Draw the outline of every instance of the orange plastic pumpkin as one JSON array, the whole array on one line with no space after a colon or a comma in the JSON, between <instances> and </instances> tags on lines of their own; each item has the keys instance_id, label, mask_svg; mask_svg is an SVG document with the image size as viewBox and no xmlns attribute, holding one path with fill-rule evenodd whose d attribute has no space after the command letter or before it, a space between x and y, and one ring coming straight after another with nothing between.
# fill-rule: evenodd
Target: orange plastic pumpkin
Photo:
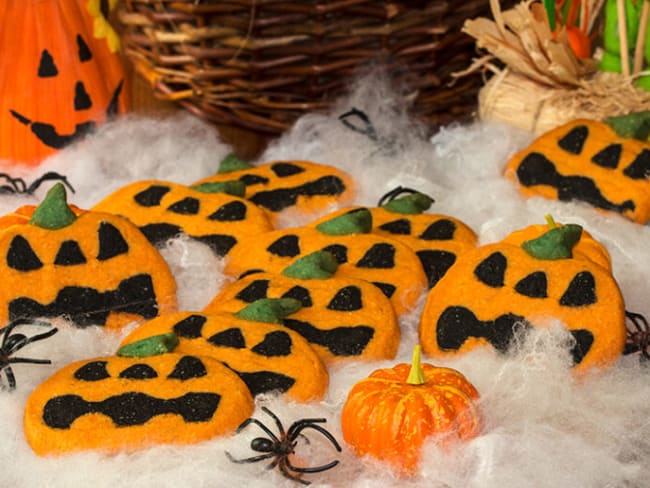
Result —
<instances>
[{"instance_id":1,"label":"orange plastic pumpkin","mask_svg":"<svg viewBox=\"0 0 650 488\"><path fill-rule=\"evenodd\" d=\"M125 86L126 78L119 51L119 40L106 20L109 8L115 6L118 0L3 0L0 4L0 50L3 54L0 61L0 158L36 165L45 158L91 131L109 116L125 112L128 106L128 91Z\"/></svg>"},{"instance_id":2,"label":"orange plastic pumpkin","mask_svg":"<svg viewBox=\"0 0 650 488\"><path fill-rule=\"evenodd\" d=\"M474 386L458 371L425 363L420 366L420 347L415 346L412 365L401 363L389 369L377 369L367 378L355 384L349 394L342 411L341 420L344 439L360 455L368 455L387 462L402 474L414 473L419 461L421 448L427 437L435 434L444 435L466 440L475 437L480 431L480 420L475 403L480 397Z\"/></svg>"}]
</instances>

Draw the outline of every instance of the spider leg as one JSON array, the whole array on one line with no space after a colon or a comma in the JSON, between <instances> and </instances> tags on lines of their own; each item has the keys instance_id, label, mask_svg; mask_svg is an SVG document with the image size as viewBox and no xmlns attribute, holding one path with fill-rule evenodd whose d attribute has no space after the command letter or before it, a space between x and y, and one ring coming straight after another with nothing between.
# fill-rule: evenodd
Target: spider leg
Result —
<instances>
[{"instance_id":1,"label":"spider leg","mask_svg":"<svg viewBox=\"0 0 650 488\"><path fill-rule=\"evenodd\" d=\"M4 333L2 344L2 348L5 349L8 340L10 336L12 331L17 327L21 325L47 326L52 326L49 322L40 320L25 318L19 318L12 321L4 327L0 328L0 333ZM41 338L49 337L55 333L51 331L48 331L46 336ZM30 342L34 340L39 340L42 335L36 335Z\"/></svg>"},{"instance_id":2,"label":"spider leg","mask_svg":"<svg viewBox=\"0 0 650 488\"><path fill-rule=\"evenodd\" d=\"M280 433L280 437L284 437L286 435L285 430L280 420L271 410L264 406L263 405L262 410L270 416L275 422L278 429Z\"/></svg>"},{"instance_id":3,"label":"spider leg","mask_svg":"<svg viewBox=\"0 0 650 488\"><path fill-rule=\"evenodd\" d=\"M331 433L322 427L312 422L307 424L305 421L301 421L294 424L295 428L292 430L293 438L299 435L300 432L305 429L310 428L314 429L322 434L333 444L337 451L341 452L342 450L338 442ZM321 420L320 418L315 420Z\"/></svg>"},{"instance_id":4,"label":"spider leg","mask_svg":"<svg viewBox=\"0 0 650 488\"><path fill-rule=\"evenodd\" d=\"M322 472L330 469L334 467L339 464L339 460L335 460L325 465L314 467L299 467L293 466L287 459L287 468L290 470L301 473L313 473Z\"/></svg>"},{"instance_id":5,"label":"spider leg","mask_svg":"<svg viewBox=\"0 0 650 488\"><path fill-rule=\"evenodd\" d=\"M30 358L12 357L13 358L9 358L8 362L11 363L20 363L41 364L52 364L51 360L45 359L34 359Z\"/></svg>"},{"instance_id":6,"label":"spider leg","mask_svg":"<svg viewBox=\"0 0 650 488\"><path fill-rule=\"evenodd\" d=\"M274 456L276 454L272 453L241 459L236 459L228 452L224 452L231 462L242 464L245 463L252 463L267 459Z\"/></svg>"},{"instance_id":7,"label":"spider leg","mask_svg":"<svg viewBox=\"0 0 650 488\"><path fill-rule=\"evenodd\" d=\"M237 433L241 432L242 430L250 424L253 423L257 425L268 435L276 442L280 443L280 439L268 428L262 422L255 418L249 418L242 423L237 429Z\"/></svg>"},{"instance_id":8,"label":"spider leg","mask_svg":"<svg viewBox=\"0 0 650 488\"><path fill-rule=\"evenodd\" d=\"M24 192L25 188L25 183L23 179L19 178L14 178L10 175L6 173L0 173L0 177L5 179L9 185L2 185L2 190L8 190L5 192L2 193L19 193ZM19 183L21 184L19 188Z\"/></svg>"},{"instance_id":9,"label":"spider leg","mask_svg":"<svg viewBox=\"0 0 650 488\"><path fill-rule=\"evenodd\" d=\"M51 180L59 180L73 192L71 193L75 193L74 189L65 176L55 172L47 172L32 182L29 187L23 190L25 193L32 194L44 181Z\"/></svg>"},{"instance_id":10,"label":"spider leg","mask_svg":"<svg viewBox=\"0 0 650 488\"><path fill-rule=\"evenodd\" d=\"M279 469L282 474L287 478L301 483L304 485L310 485L310 482L303 479L298 476L292 474L290 471L294 471L298 472L298 470L293 469L287 458L283 458L279 464Z\"/></svg>"},{"instance_id":11,"label":"spider leg","mask_svg":"<svg viewBox=\"0 0 650 488\"><path fill-rule=\"evenodd\" d=\"M10 390L14 390L16 386L16 381L11 367L7 364L7 365L1 368L0 369L3 369L7 378L8 386Z\"/></svg>"}]
</instances>

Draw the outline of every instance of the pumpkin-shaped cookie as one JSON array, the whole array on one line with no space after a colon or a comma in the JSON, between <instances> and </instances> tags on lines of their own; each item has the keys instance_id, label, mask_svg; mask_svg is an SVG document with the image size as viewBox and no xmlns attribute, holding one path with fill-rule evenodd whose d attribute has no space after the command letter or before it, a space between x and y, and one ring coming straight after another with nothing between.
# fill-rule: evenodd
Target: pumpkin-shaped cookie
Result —
<instances>
[{"instance_id":1,"label":"pumpkin-shaped cookie","mask_svg":"<svg viewBox=\"0 0 650 488\"><path fill-rule=\"evenodd\" d=\"M433 200L424 194L415 192L399 196L399 192L403 189L399 188L388 194L389 198L395 194L397 197L377 207L368 208L372 215L372 233L389 237L404 243L416 253L427 276L429 287L433 287L454 263L459 255L477 246L477 237L473 230L459 220L446 215L422 213L430 207ZM317 226L322 222L360 207L340 209L309 224L309 226Z\"/></svg>"},{"instance_id":2,"label":"pumpkin-shaped cookie","mask_svg":"<svg viewBox=\"0 0 650 488\"><path fill-rule=\"evenodd\" d=\"M266 212L250 202L237 196L244 194L244 185L240 182L221 182L193 187L189 187L169 182L152 180L136 182L123 187L110 195L94 206L92 210L118 214L126 217L139 227L153 245L160 244L170 238L182 233L209 246L217 256L225 256L242 237L273 230Z\"/></svg>"},{"instance_id":3,"label":"pumpkin-shaped cookie","mask_svg":"<svg viewBox=\"0 0 650 488\"><path fill-rule=\"evenodd\" d=\"M350 202L354 194L354 185L351 177L344 172L332 166L306 161L275 161L253 166L238 159L231 154L221 162L218 174L200 180L195 184L200 184L236 180L244 182L246 186L245 197L271 213L273 220L282 211L292 208L296 208L308 214L324 210L336 203Z\"/></svg>"},{"instance_id":4,"label":"pumpkin-shaped cookie","mask_svg":"<svg viewBox=\"0 0 650 488\"><path fill-rule=\"evenodd\" d=\"M61 369L35 389L26 402L24 420L25 435L30 446L38 455L49 455L89 449L99 449L111 452L142 448L157 444L190 444L231 433L254 411L253 400L243 381L225 366L213 358L170 353L144 358L129 358L113 356L94 358L73 363Z\"/></svg>"},{"instance_id":5,"label":"pumpkin-shaped cookie","mask_svg":"<svg viewBox=\"0 0 650 488\"><path fill-rule=\"evenodd\" d=\"M144 339L174 332L180 343L173 352L209 356L222 362L241 377L253 395L275 391L285 393L295 400L303 402L322 398L326 392L329 382L327 370L315 352L300 335L280 325L247 319L227 312L215 313L184 312L165 315L142 324L123 340L122 346L133 344Z\"/></svg>"},{"instance_id":6,"label":"pumpkin-shaped cookie","mask_svg":"<svg viewBox=\"0 0 650 488\"><path fill-rule=\"evenodd\" d=\"M530 196L539 195L553 199L582 201L600 209L617 212L636 222L646 223L650 218L650 144L633 138L621 137L604 122L580 119L565 124L542 135L527 148L513 156L506 166L505 176L517 182L522 193Z\"/></svg>"},{"instance_id":7,"label":"pumpkin-shaped cookie","mask_svg":"<svg viewBox=\"0 0 650 488\"><path fill-rule=\"evenodd\" d=\"M333 277L338 265L333 255L322 250L298 260L280 274L270 273L254 273L225 286L203 311L207 313L218 311L236 312L256 300L267 298L293 298L300 301L303 307L281 320L284 326L297 332L307 340L326 364L348 360L378 360L395 358L400 339L400 329L390 300L375 286L367 281L346 277Z\"/></svg>"},{"instance_id":8,"label":"pumpkin-shaped cookie","mask_svg":"<svg viewBox=\"0 0 650 488\"><path fill-rule=\"evenodd\" d=\"M416 253L404 244L391 238L370 233L372 226L372 216L366 208L353 210L343 215L324 221L315 227L302 227L278 230L244 240L227 257L225 270L227 274L238 277L256 271L279 273L299 258L317 251L327 251L334 255L339 264L335 276L350 277L372 282L390 299L397 314L402 314L414 306L417 299L426 288L427 279Z\"/></svg>"},{"instance_id":9,"label":"pumpkin-shaped cookie","mask_svg":"<svg viewBox=\"0 0 650 488\"><path fill-rule=\"evenodd\" d=\"M488 346L500 352L507 351L515 334L533 327L545 327L554 319L561 319L575 340L571 350L576 370L583 370L592 366L605 366L617 359L623 351L626 335L624 302L617 284L609 270L590 260L571 256L571 247L580 239L582 228L569 224L551 230L536 239L530 240L519 246L502 242L480 247L463 255L454 266L429 293L421 318L419 332L422 346L426 353L434 357L448 356L467 351L479 346ZM563 248L562 253L555 252Z\"/></svg>"},{"instance_id":10,"label":"pumpkin-shaped cookie","mask_svg":"<svg viewBox=\"0 0 650 488\"><path fill-rule=\"evenodd\" d=\"M102 325L108 328L118 328L133 320L149 319L163 313L176 310L176 284L167 263L136 227L124 217L98 212L72 212L65 200L65 188L58 183L50 191L40 206L35 209L19 210L12 214L9 225L0 230L0 255L5 257L2 269L5 285L0 290L0 322L22 318L53 317L64 316L80 327L91 325ZM32 211L30 220L25 216Z\"/></svg>"}]
</instances>

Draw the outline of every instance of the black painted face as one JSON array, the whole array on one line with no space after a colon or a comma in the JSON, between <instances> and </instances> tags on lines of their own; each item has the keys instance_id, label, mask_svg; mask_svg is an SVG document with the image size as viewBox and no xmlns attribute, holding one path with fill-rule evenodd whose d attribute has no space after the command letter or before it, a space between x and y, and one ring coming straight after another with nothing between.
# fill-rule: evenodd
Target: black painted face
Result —
<instances>
[{"instance_id":1,"label":"black painted face","mask_svg":"<svg viewBox=\"0 0 650 488\"><path fill-rule=\"evenodd\" d=\"M394 311L389 299L376 287L361 280L333 278L323 279L296 279L281 275L266 273L259 273L241 279L225 287L219 295L206 307L206 311L222 311L235 312L257 300L267 298L292 298L301 302L302 308L282 320L283 325L304 337L317 352L326 364L349 360L369 360L392 359L396 353L400 335Z\"/></svg>"},{"instance_id":2,"label":"black painted face","mask_svg":"<svg viewBox=\"0 0 650 488\"><path fill-rule=\"evenodd\" d=\"M145 323L124 340L123 345L148 337L173 332L179 337L180 345L174 350L181 353L203 355L216 358L237 374L247 385L253 395L273 392L286 393L296 399L303 401L322 397L328 384L327 373L324 366L304 339L294 332L282 326L244 320L227 313L210 314L192 313L178 313L162 316Z\"/></svg>"},{"instance_id":3,"label":"black painted face","mask_svg":"<svg viewBox=\"0 0 650 488\"><path fill-rule=\"evenodd\" d=\"M581 367L610 362L621 353L625 340L625 326L623 300L615 280L608 271L590 261L575 259L543 260L530 257L520 247L503 244L494 244L466 253L429 294L420 324L420 337L426 352L435 356L462 353L479 346L489 346L502 353L511 350L514 338L523 336L534 327L547 327L553 323L563 323L571 335L572 343L569 347L575 365Z\"/></svg>"},{"instance_id":4,"label":"black painted face","mask_svg":"<svg viewBox=\"0 0 650 488\"><path fill-rule=\"evenodd\" d=\"M553 196L562 201L580 200L600 209L617 212L644 224L650 214L650 202L648 197L650 170L650 145L640 141L618 137L604 123L593 121L575 121L553 130L538 139L527 149L514 156L508 164L505 175L514 176L522 187L545 196Z\"/></svg>"},{"instance_id":5,"label":"black painted face","mask_svg":"<svg viewBox=\"0 0 650 488\"><path fill-rule=\"evenodd\" d=\"M72 79L67 71L78 73L84 72L80 69L74 70L69 66L60 66L56 58L56 54L45 48L41 53L37 71L34 75L41 80L53 83L70 83L69 89L70 93L69 107L65 107L63 112L57 113L61 108L60 101L47 100L44 95L41 103L45 104L50 103L55 107L51 114L52 120L33 120L19 109L11 109L10 112L14 119L29 128L36 138L43 144L49 148L58 150L83 137L95 129L97 121L90 118L101 114L102 118L108 118L117 114L122 94L124 80L120 80L113 89L105 107L101 109L103 114L96 109L95 104L104 100L94 101L93 87L89 87L83 79ZM84 65L97 62L94 58L92 50L80 33L75 36L77 49L78 63ZM73 133L63 133L58 131L55 120L59 118L63 120L68 119L80 120L76 123ZM91 114L85 120L83 114ZM80 115L72 116L67 113Z\"/></svg>"}]
</instances>

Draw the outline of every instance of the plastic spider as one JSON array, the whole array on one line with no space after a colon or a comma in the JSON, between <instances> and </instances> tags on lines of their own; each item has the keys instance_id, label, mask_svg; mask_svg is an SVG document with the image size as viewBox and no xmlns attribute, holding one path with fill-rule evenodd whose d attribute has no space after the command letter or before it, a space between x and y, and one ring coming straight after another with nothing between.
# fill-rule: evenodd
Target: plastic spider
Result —
<instances>
[{"instance_id":1,"label":"plastic spider","mask_svg":"<svg viewBox=\"0 0 650 488\"><path fill-rule=\"evenodd\" d=\"M648 349L650 346L650 326L646 318L640 314L627 311L625 313L627 318L631 321L634 326L635 330L627 329L627 340L625 345L624 354L630 354L640 351L642 359L646 360L650 360L650 353Z\"/></svg>"},{"instance_id":2,"label":"plastic spider","mask_svg":"<svg viewBox=\"0 0 650 488\"><path fill-rule=\"evenodd\" d=\"M289 457L294 451L298 437L302 437L309 443L308 439L301 433L305 429L310 428L322 433L334 446L341 453L341 448L335 438L326 429L316 424L327 422L324 418L301 419L293 423L286 432L279 418L266 407L261 408L273 419L279 432L279 436L275 435L271 430L260 421L254 418L250 418L243 422L237 430L238 434L251 423L258 425L270 438L260 437L254 438L250 445L253 450L264 454L243 459L234 459L230 453L226 452L227 457L234 463L252 463L267 459L274 458L266 469L272 469L277 466L282 474L288 478L306 485L311 483L291 473L314 473L329 470L339 463L338 459L325 465L314 467L298 467L291 464Z\"/></svg>"},{"instance_id":3,"label":"plastic spider","mask_svg":"<svg viewBox=\"0 0 650 488\"><path fill-rule=\"evenodd\" d=\"M21 325L31 325L49 327L51 324L47 322L23 318L13 321L6 326L0 329L0 334L4 333L0 346L0 371L4 371L8 384L9 389L12 390L16 388L16 380L11 365L17 363L46 364L51 364L51 360L41 359L35 359L19 357L12 357L13 354L22 348L31 343L48 338L58 332L58 328L54 328L46 332L29 337L23 334L13 332L15 328Z\"/></svg>"},{"instance_id":4,"label":"plastic spider","mask_svg":"<svg viewBox=\"0 0 650 488\"><path fill-rule=\"evenodd\" d=\"M56 180L60 181L64 184L74 193L74 189L68 181L66 176L60 174L55 172L47 172L35 180L28 186L26 182L21 178L15 178L6 173L0 173L0 178L4 178L7 183L0 186L0 194L25 194L32 195L37 188L39 188L42 183L49 180Z\"/></svg>"}]
</instances>

